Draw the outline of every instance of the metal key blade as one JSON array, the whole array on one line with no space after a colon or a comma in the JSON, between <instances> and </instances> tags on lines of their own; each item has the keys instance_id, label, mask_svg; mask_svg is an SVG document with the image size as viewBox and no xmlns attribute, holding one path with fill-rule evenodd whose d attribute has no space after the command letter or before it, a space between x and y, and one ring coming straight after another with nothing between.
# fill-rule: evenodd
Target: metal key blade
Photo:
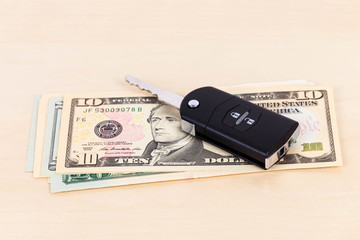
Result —
<instances>
[{"instance_id":1,"label":"metal key blade","mask_svg":"<svg viewBox=\"0 0 360 240\"><path fill-rule=\"evenodd\" d=\"M128 74L125 78L125 80L129 83L135 85L139 88L143 90L145 90L155 95L157 95L159 100L164 102L175 107L179 109L182 101L183 97L174 93L167 91L165 91L152 85L148 83L144 82L137 78L129 75Z\"/></svg>"}]
</instances>

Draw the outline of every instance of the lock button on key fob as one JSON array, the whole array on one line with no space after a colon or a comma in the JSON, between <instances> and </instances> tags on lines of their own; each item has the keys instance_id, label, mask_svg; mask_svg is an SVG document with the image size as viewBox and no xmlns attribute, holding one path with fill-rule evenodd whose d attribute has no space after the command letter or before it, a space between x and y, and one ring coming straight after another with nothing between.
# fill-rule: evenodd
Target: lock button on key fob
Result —
<instances>
[{"instance_id":1,"label":"lock button on key fob","mask_svg":"<svg viewBox=\"0 0 360 240\"><path fill-rule=\"evenodd\" d=\"M234 108L233 108L229 111L227 113L223 121L224 124L235 129L243 132L244 131L255 125L259 119L261 115L261 112L255 110L248 107L241 105L239 105Z\"/></svg>"},{"instance_id":2,"label":"lock button on key fob","mask_svg":"<svg viewBox=\"0 0 360 240\"><path fill-rule=\"evenodd\" d=\"M223 121L224 124L232 128L239 124L239 120L248 114L250 110L250 108L242 106L243 105L239 105L227 112Z\"/></svg>"},{"instance_id":3,"label":"lock button on key fob","mask_svg":"<svg viewBox=\"0 0 360 240\"><path fill-rule=\"evenodd\" d=\"M244 132L245 131L252 127L260 120L261 112L258 111L254 109L253 109L251 110L250 110L249 114L247 114L243 115L243 120L237 124L236 124L234 128L237 130Z\"/></svg>"}]
</instances>

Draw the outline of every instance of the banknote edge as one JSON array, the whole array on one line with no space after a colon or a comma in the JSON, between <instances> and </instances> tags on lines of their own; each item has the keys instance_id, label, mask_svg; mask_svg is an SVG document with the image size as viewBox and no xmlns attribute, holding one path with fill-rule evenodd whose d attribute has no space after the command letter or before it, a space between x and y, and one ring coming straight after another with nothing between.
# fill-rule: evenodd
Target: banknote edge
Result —
<instances>
[{"instance_id":1,"label":"banknote edge","mask_svg":"<svg viewBox=\"0 0 360 240\"><path fill-rule=\"evenodd\" d=\"M33 107L31 119L29 137L29 142L28 146L26 164L25 168L25 172L33 172L34 168L35 147L36 137L37 121L39 102L41 98L41 95L35 95L33 99Z\"/></svg>"}]
</instances>

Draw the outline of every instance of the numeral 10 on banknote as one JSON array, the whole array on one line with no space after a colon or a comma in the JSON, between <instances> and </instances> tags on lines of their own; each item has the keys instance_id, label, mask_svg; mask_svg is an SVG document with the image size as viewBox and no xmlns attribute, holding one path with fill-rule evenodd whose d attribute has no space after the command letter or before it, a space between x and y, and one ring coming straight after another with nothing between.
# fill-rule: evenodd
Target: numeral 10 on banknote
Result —
<instances>
[{"instance_id":1,"label":"numeral 10 on banknote","mask_svg":"<svg viewBox=\"0 0 360 240\"><path fill-rule=\"evenodd\" d=\"M79 161L78 164L79 165L95 165L97 162L99 158L97 153L81 153L76 155L77 156Z\"/></svg>"},{"instance_id":2,"label":"numeral 10 on banknote","mask_svg":"<svg viewBox=\"0 0 360 240\"><path fill-rule=\"evenodd\" d=\"M322 151L323 149L323 144L320 142L315 142L311 143L304 143L300 145L303 146L303 150L301 151Z\"/></svg>"},{"instance_id":3,"label":"numeral 10 on banknote","mask_svg":"<svg viewBox=\"0 0 360 240\"><path fill-rule=\"evenodd\" d=\"M311 91L301 91L297 92L298 95L297 100L312 100L321 99L323 97L323 93L321 91L313 90Z\"/></svg>"}]
</instances>

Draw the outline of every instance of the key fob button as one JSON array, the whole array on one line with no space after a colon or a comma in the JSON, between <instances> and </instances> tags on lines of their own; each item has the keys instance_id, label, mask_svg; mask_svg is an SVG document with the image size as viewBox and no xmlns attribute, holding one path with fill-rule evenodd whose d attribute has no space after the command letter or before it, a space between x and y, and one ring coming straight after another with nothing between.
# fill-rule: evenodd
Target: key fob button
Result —
<instances>
[{"instance_id":1,"label":"key fob button","mask_svg":"<svg viewBox=\"0 0 360 240\"><path fill-rule=\"evenodd\" d=\"M224 118L223 123L228 126L233 128L234 126L235 128L236 124L239 119L241 120L242 117L245 113L249 113L250 109L250 108L240 105L239 105L227 112Z\"/></svg>"},{"instance_id":2,"label":"key fob button","mask_svg":"<svg viewBox=\"0 0 360 240\"><path fill-rule=\"evenodd\" d=\"M259 121L261 114L262 113L256 110L252 109L246 117L237 125L235 125L235 129L243 132L247 130L253 126Z\"/></svg>"}]
</instances>

